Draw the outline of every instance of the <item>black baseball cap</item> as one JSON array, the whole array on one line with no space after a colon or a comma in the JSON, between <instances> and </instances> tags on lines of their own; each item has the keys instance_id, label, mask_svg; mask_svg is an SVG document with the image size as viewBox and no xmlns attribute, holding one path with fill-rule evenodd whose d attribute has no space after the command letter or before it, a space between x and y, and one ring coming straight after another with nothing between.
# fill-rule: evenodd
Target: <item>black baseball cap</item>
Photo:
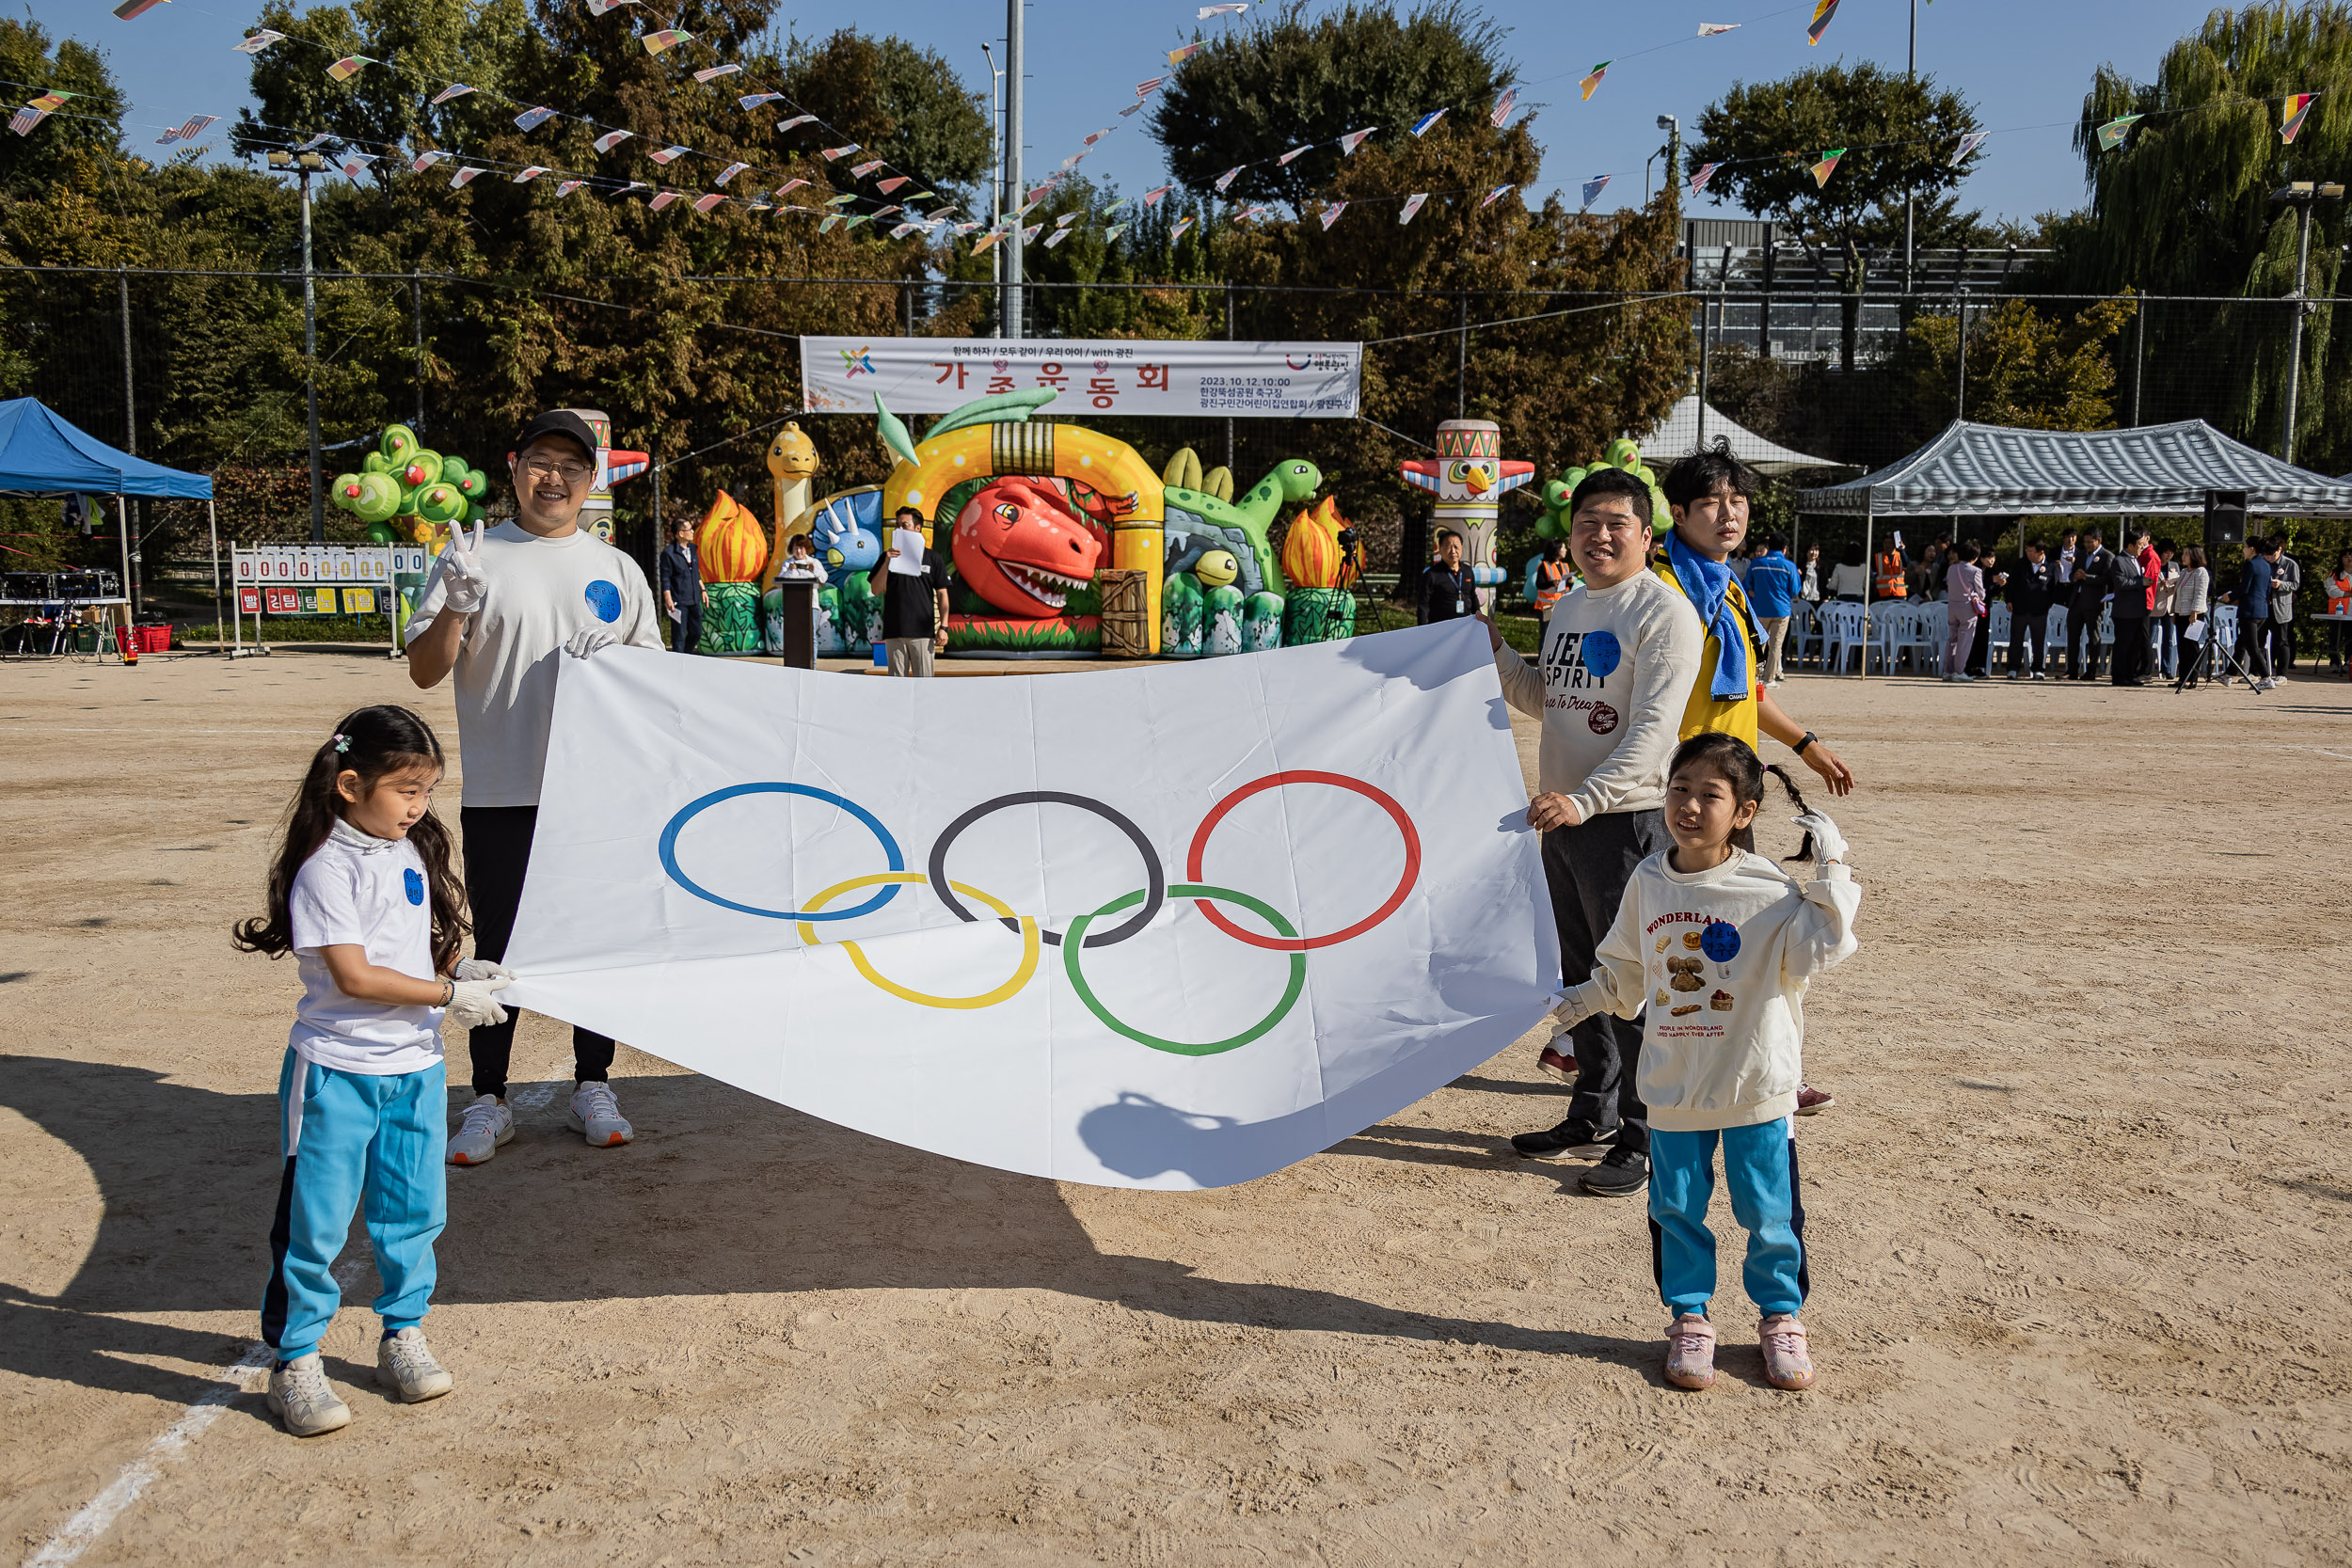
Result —
<instances>
[{"instance_id":1,"label":"black baseball cap","mask_svg":"<svg viewBox=\"0 0 2352 1568\"><path fill-rule=\"evenodd\" d=\"M541 413L525 426L516 439L511 455L519 454L538 439L548 436L559 436L573 441L580 447L584 456L593 465L596 460L598 443L586 422L576 413L568 409L557 409Z\"/></svg>"}]
</instances>

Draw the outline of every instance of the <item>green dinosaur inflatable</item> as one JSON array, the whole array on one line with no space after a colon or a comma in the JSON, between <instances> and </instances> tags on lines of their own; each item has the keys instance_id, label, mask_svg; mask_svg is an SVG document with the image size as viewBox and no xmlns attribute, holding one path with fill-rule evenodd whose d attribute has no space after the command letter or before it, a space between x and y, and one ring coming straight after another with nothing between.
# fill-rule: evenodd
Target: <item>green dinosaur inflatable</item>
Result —
<instances>
[{"instance_id":1,"label":"green dinosaur inflatable","mask_svg":"<svg viewBox=\"0 0 2352 1568\"><path fill-rule=\"evenodd\" d=\"M1164 490L1165 526L1169 536L1184 535L1201 542L1201 548L1230 547L1234 531L1246 542L1256 565L1256 583L1246 570L1240 585L1246 594L1260 592L1281 593L1288 586L1268 534L1285 504L1305 503L1323 483L1319 469L1312 464L1299 459L1281 463L1238 500L1228 502L1204 490L1171 485Z\"/></svg>"}]
</instances>

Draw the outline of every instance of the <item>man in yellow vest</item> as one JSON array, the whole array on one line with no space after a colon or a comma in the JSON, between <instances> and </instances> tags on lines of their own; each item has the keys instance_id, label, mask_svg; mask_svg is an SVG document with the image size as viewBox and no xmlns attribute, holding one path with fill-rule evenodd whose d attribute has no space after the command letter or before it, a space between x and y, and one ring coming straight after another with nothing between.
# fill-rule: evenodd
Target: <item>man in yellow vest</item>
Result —
<instances>
[{"instance_id":1,"label":"man in yellow vest","mask_svg":"<svg viewBox=\"0 0 2352 1568\"><path fill-rule=\"evenodd\" d=\"M1667 560L1652 568L1688 598L1706 630L1699 672L1682 713L1680 739L1709 730L1734 735L1760 752L1760 735L1783 743L1820 776L1833 795L1843 797L1854 786L1853 771L1810 731L1788 716L1761 681L1761 638L1742 590L1726 562L1744 541L1759 477L1718 440L1713 448L1681 459L1667 472L1661 485L1675 522L1667 540ZM1835 1103L1833 1096L1808 1085L1800 1087L1799 1115L1816 1114Z\"/></svg>"}]
</instances>

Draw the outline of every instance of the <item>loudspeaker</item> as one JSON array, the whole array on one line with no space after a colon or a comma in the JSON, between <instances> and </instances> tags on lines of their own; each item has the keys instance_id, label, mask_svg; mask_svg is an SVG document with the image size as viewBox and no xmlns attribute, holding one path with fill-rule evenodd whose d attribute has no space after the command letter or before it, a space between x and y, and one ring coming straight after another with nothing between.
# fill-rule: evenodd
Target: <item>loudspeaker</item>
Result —
<instances>
[{"instance_id":1,"label":"loudspeaker","mask_svg":"<svg viewBox=\"0 0 2352 1568\"><path fill-rule=\"evenodd\" d=\"M2204 545L2210 560L2217 549L2239 546L2247 539L2247 493L2240 491L2216 491L2205 493Z\"/></svg>"}]
</instances>

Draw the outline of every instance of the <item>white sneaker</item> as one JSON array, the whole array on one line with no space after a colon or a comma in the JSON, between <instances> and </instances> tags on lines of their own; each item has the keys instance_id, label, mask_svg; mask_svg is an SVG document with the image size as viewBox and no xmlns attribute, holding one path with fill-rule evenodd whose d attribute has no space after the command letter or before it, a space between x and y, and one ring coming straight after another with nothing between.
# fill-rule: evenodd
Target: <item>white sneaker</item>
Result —
<instances>
[{"instance_id":1,"label":"white sneaker","mask_svg":"<svg viewBox=\"0 0 2352 1568\"><path fill-rule=\"evenodd\" d=\"M598 1080L580 1084L570 1100L567 1122L573 1130L581 1133L589 1145L596 1147L614 1147L630 1142L633 1136L632 1127L622 1116L609 1084Z\"/></svg>"},{"instance_id":2,"label":"white sneaker","mask_svg":"<svg viewBox=\"0 0 2352 1568\"><path fill-rule=\"evenodd\" d=\"M2266 691L2274 689L2282 684L2276 676L2265 678L2257 683L2253 689L2259 691Z\"/></svg>"},{"instance_id":3,"label":"white sneaker","mask_svg":"<svg viewBox=\"0 0 2352 1568\"><path fill-rule=\"evenodd\" d=\"M411 1325L379 1340L376 1382L390 1389L402 1402L420 1402L445 1395L453 1389L454 1377L435 1360L421 1328Z\"/></svg>"},{"instance_id":4,"label":"white sneaker","mask_svg":"<svg viewBox=\"0 0 2352 1568\"><path fill-rule=\"evenodd\" d=\"M448 1142L446 1159L452 1164L475 1165L486 1163L495 1156L496 1150L513 1138L515 1130L511 1110L495 1096L484 1094L466 1109L458 1131Z\"/></svg>"},{"instance_id":5,"label":"white sneaker","mask_svg":"<svg viewBox=\"0 0 2352 1568\"><path fill-rule=\"evenodd\" d=\"M334 1431L350 1424L351 1411L333 1389L325 1373L320 1355L314 1351L273 1370L269 1380L266 1402L269 1409L280 1417L288 1433L303 1438Z\"/></svg>"}]
</instances>

